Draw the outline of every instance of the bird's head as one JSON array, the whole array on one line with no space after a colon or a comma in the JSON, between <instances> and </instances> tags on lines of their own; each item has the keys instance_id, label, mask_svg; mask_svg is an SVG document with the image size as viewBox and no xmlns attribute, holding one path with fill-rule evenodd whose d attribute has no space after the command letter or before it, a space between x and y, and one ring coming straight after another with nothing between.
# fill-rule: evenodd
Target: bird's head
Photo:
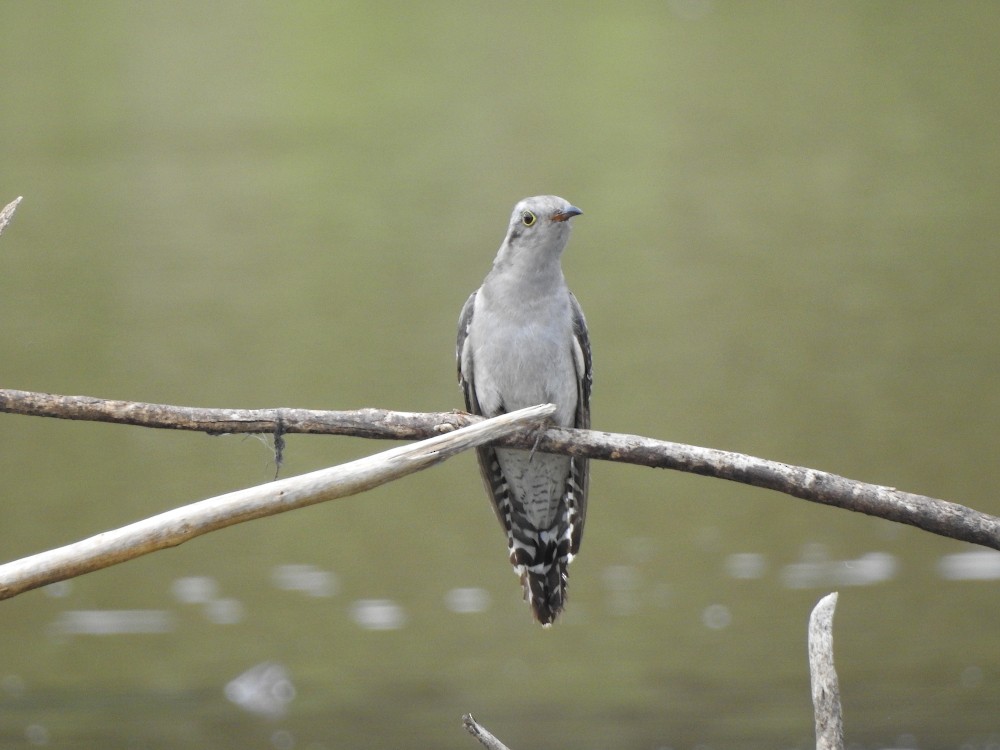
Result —
<instances>
[{"instance_id":1,"label":"bird's head","mask_svg":"<svg viewBox=\"0 0 1000 750\"><path fill-rule=\"evenodd\" d=\"M570 219L581 214L581 210L560 197L548 195L526 198L517 203L512 213L504 245L517 254L523 253L553 255L557 258L565 247L570 235Z\"/></svg>"}]
</instances>

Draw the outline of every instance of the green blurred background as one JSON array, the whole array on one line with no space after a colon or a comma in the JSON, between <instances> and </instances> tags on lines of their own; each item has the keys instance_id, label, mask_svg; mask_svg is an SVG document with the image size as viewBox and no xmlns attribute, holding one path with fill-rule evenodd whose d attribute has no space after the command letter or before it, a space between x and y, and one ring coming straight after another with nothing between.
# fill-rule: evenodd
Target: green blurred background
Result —
<instances>
[{"instance_id":1,"label":"green blurred background","mask_svg":"<svg viewBox=\"0 0 1000 750\"><path fill-rule=\"evenodd\" d=\"M583 207L563 267L588 316L595 355L594 426L759 455L948 499L997 514L1000 233L1000 13L995 2L755 3L689 0L615 4L460 3L0 2L0 203L26 196L0 244L0 387L201 406L444 410L461 406L452 357L458 309L488 270L514 201L553 192ZM825 592L842 592L834 630L849 741L857 747L986 748L1000 743L1000 564L994 554L878 520L720 481L601 463L594 466L587 537L572 570L570 608L553 630L533 625L470 455L366 495L236 527L137 561L0 603L0 746L79 748L474 748L459 720L469 710L513 748L807 748L814 742L804 642L808 611ZM270 480L275 465L264 441L0 415L0 553L9 561L212 495ZM290 436L283 475L289 476L388 448L356 439Z\"/></svg>"}]
</instances>

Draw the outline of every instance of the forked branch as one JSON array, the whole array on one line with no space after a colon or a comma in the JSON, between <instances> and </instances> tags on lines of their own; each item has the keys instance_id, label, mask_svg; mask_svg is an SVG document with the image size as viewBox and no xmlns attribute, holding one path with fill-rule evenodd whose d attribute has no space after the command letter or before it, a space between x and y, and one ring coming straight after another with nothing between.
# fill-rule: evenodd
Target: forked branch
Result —
<instances>
[{"instance_id":1,"label":"forked branch","mask_svg":"<svg viewBox=\"0 0 1000 750\"><path fill-rule=\"evenodd\" d=\"M541 405L503 415L410 445L402 446L342 465L226 494L172 510L112 531L105 532L73 544L0 565L0 599L9 598L28 590L120 563L151 552L178 545L194 537L235 524L359 493L434 465L460 452L487 442L521 427L537 423L556 411L553 405Z\"/></svg>"}]
</instances>

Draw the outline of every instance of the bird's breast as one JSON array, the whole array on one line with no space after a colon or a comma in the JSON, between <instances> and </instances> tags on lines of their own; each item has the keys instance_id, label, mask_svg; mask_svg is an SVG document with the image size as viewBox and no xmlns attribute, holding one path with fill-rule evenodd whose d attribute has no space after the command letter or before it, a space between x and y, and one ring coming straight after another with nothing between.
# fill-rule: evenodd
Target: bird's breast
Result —
<instances>
[{"instance_id":1,"label":"bird's breast","mask_svg":"<svg viewBox=\"0 0 1000 750\"><path fill-rule=\"evenodd\" d=\"M558 424L572 426L575 416L577 393L576 374L572 351L572 324L567 310L565 314L513 315L503 317L493 314L475 317L488 323L473 331L477 395L485 413L509 411L542 403L554 403L558 407L554 420Z\"/></svg>"}]
</instances>

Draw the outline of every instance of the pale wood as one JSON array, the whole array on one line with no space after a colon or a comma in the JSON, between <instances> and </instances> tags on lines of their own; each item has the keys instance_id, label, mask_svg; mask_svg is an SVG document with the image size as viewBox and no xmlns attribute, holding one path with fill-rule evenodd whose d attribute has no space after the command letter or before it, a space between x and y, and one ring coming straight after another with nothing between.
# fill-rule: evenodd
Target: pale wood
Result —
<instances>
[{"instance_id":1,"label":"pale wood","mask_svg":"<svg viewBox=\"0 0 1000 750\"><path fill-rule=\"evenodd\" d=\"M836 592L823 597L817 604L810 615L808 634L808 648L817 750L843 750L843 728L839 684L833 658L832 622L838 596Z\"/></svg>"},{"instance_id":2,"label":"pale wood","mask_svg":"<svg viewBox=\"0 0 1000 750\"><path fill-rule=\"evenodd\" d=\"M193 503L81 541L5 564L0 566L0 599L6 599L28 590L114 565L161 549L176 546L197 536L235 524L359 493L439 463L451 456L548 417L556 411L553 405L541 405L509 413L413 444L395 448L342 465L272 482Z\"/></svg>"},{"instance_id":3,"label":"pale wood","mask_svg":"<svg viewBox=\"0 0 1000 750\"><path fill-rule=\"evenodd\" d=\"M504 744L490 732L477 722L471 714L465 714L462 718L465 729L483 745L488 750L509 750Z\"/></svg>"},{"instance_id":4,"label":"pale wood","mask_svg":"<svg viewBox=\"0 0 1000 750\"><path fill-rule=\"evenodd\" d=\"M0 234L2 234L3 230L7 227L11 220L15 211L22 200L21 195L2 208L0 211Z\"/></svg>"}]
</instances>

